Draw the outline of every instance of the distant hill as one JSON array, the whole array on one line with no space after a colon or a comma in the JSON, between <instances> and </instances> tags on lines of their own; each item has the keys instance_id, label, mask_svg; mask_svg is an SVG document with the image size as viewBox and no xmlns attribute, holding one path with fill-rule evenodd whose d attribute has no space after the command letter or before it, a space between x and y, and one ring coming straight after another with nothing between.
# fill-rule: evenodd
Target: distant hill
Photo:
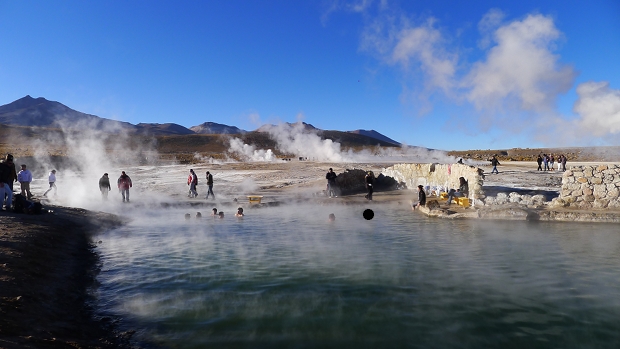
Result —
<instances>
[{"instance_id":1,"label":"distant hill","mask_svg":"<svg viewBox=\"0 0 620 349\"><path fill-rule=\"evenodd\" d=\"M187 128L177 124L173 123L166 123L162 124L154 123L139 123L137 126L140 133L144 134L157 135L184 135L195 134L195 132Z\"/></svg>"},{"instance_id":2,"label":"distant hill","mask_svg":"<svg viewBox=\"0 0 620 349\"><path fill-rule=\"evenodd\" d=\"M397 142L382 134L374 130L365 130L357 129L359 130L349 131L346 132L356 134L362 135L380 140L388 143L392 143L394 145L401 145L401 143Z\"/></svg>"},{"instance_id":3,"label":"distant hill","mask_svg":"<svg viewBox=\"0 0 620 349\"><path fill-rule=\"evenodd\" d=\"M271 130L275 130L282 126L281 125L265 124L254 131L257 132L268 132ZM306 131L322 131L310 124L301 121L301 125L303 125L303 129ZM287 123L289 122L281 124L291 128L292 128L299 124L299 122L293 123Z\"/></svg>"},{"instance_id":4,"label":"distant hill","mask_svg":"<svg viewBox=\"0 0 620 349\"><path fill-rule=\"evenodd\" d=\"M58 128L86 128L112 131L123 130L137 130L136 126L129 123L102 118L92 115L76 111L58 102L48 100L41 97L35 99L28 95L7 105L0 106L0 123L9 125L47 127Z\"/></svg>"},{"instance_id":5,"label":"distant hill","mask_svg":"<svg viewBox=\"0 0 620 349\"><path fill-rule=\"evenodd\" d=\"M28 95L11 103L0 106L0 124L31 127L54 128L93 129L110 132L122 131L147 136L176 136L205 135L219 135L223 134L236 135L244 135L250 133L237 127L211 122L205 122L199 125L188 128L174 123L142 123L135 125L128 123L99 117L74 110L58 102L48 100L42 97L34 98ZM286 123L280 125L274 125L266 124L257 129L255 133L266 133L288 127L293 128L302 125L304 131L317 133L323 138L328 138L341 143L346 147L348 142L356 146L368 145L399 146L399 143L373 130L358 130L345 132L322 130L304 122ZM257 140L263 138L256 135Z\"/></svg>"},{"instance_id":6,"label":"distant hill","mask_svg":"<svg viewBox=\"0 0 620 349\"><path fill-rule=\"evenodd\" d=\"M205 122L205 123L195 126L190 127L190 130L197 134L242 134L247 132L247 131L240 129L236 127L212 122Z\"/></svg>"}]
</instances>

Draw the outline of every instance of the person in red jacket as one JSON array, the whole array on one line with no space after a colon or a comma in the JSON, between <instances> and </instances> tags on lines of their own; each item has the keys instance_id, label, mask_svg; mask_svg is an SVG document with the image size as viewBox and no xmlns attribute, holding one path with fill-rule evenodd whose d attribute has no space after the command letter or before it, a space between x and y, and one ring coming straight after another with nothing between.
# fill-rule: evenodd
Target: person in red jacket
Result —
<instances>
[{"instance_id":1,"label":"person in red jacket","mask_svg":"<svg viewBox=\"0 0 620 349\"><path fill-rule=\"evenodd\" d=\"M190 174L188 177L188 184L190 187L188 196L191 198L197 197L198 196L197 189L198 180L197 176L193 170L194 169L190 169Z\"/></svg>"},{"instance_id":2,"label":"person in red jacket","mask_svg":"<svg viewBox=\"0 0 620 349\"><path fill-rule=\"evenodd\" d=\"M132 182L130 177L124 172L126 171L122 171L122 175L118 178L117 183L118 188L121 193L123 198L123 202L127 201L128 203L129 201L129 190L132 186Z\"/></svg>"}]
</instances>

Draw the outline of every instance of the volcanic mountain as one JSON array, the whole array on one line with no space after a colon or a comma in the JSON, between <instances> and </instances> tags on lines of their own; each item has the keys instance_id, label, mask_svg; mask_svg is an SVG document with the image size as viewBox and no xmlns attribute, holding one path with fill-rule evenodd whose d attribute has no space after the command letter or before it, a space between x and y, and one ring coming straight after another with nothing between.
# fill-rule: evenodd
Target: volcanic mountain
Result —
<instances>
[{"instance_id":1,"label":"volcanic mountain","mask_svg":"<svg viewBox=\"0 0 620 349\"><path fill-rule=\"evenodd\" d=\"M127 130L137 130L136 126L129 123L102 118L92 115L76 111L58 102L48 100L41 97L35 99L28 95L7 105L0 106L0 123L9 125L47 127L56 128L87 128L110 131Z\"/></svg>"}]
</instances>

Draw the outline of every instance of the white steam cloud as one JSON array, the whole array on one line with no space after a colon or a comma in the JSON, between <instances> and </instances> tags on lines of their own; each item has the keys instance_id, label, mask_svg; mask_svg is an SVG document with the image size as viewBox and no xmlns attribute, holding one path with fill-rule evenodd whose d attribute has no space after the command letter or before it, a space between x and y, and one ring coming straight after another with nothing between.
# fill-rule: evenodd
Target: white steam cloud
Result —
<instances>
[{"instance_id":1,"label":"white steam cloud","mask_svg":"<svg viewBox=\"0 0 620 349\"><path fill-rule=\"evenodd\" d=\"M531 15L521 21L515 21L497 29L493 35L496 45L488 51L486 61L476 63L464 79L463 84L468 90L466 97L479 110L502 110L506 108L515 108L519 110L544 112L553 109L557 96L568 91L571 87L576 74L572 67L559 64L559 57L551 52L555 41L559 39L561 34L555 27L552 19L541 15ZM485 23L480 26L490 25L489 18L485 18ZM492 18L499 16L495 14Z\"/></svg>"},{"instance_id":2,"label":"white steam cloud","mask_svg":"<svg viewBox=\"0 0 620 349\"><path fill-rule=\"evenodd\" d=\"M617 135L620 131L620 90L615 89L611 89L608 82L588 82L578 85L577 90L579 98L574 106L574 111L580 115L580 119L576 121L576 128L582 132L596 137L600 137L608 135Z\"/></svg>"},{"instance_id":3,"label":"white steam cloud","mask_svg":"<svg viewBox=\"0 0 620 349\"><path fill-rule=\"evenodd\" d=\"M428 149L404 145L400 147L384 147L378 146L360 151L344 150L339 142L335 142L330 139L322 139L316 130L310 129L300 121L294 124L282 123L275 125L266 125L260 128L269 133L270 137L277 142L276 147L280 152L313 161L344 163L409 161L426 162L451 163L457 161L454 157L448 156L442 151ZM258 149L253 145L245 144L239 138L231 138L228 151L240 157L245 161L282 161L275 156L271 149Z\"/></svg>"},{"instance_id":4,"label":"white steam cloud","mask_svg":"<svg viewBox=\"0 0 620 349\"><path fill-rule=\"evenodd\" d=\"M253 145L244 144L243 141L238 138L232 138L228 140L230 144L228 151L233 154L235 154L239 157L244 161L264 161L266 162L279 161L274 154L271 149L264 150L262 149L258 149Z\"/></svg>"}]
</instances>

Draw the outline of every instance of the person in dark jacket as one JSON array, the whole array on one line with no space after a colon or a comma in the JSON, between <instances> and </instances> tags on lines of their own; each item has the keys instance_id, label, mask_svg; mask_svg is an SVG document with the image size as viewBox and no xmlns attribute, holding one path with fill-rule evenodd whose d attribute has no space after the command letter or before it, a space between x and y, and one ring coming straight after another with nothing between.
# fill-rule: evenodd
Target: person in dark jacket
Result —
<instances>
[{"instance_id":1,"label":"person in dark jacket","mask_svg":"<svg viewBox=\"0 0 620 349\"><path fill-rule=\"evenodd\" d=\"M7 211L11 211L13 200L13 191L10 184L12 184L13 180L12 172L14 172L13 156L9 154L3 162L0 162L0 211L4 203Z\"/></svg>"},{"instance_id":2,"label":"person in dark jacket","mask_svg":"<svg viewBox=\"0 0 620 349\"><path fill-rule=\"evenodd\" d=\"M102 197L102 199L107 200L109 191L111 190L110 182L109 180L108 173L104 173L102 177L100 178L99 183L99 187Z\"/></svg>"},{"instance_id":3,"label":"person in dark jacket","mask_svg":"<svg viewBox=\"0 0 620 349\"><path fill-rule=\"evenodd\" d=\"M449 192L447 204L450 205L454 197L468 197L469 193L468 184L464 177L459 177L459 187L456 191L452 188Z\"/></svg>"},{"instance_id":4,"label":"person in dark jacket","mask_svg":"<svg viewBox=\"0 0 620 349\"><path fill-rule=\"evenodd\" d=\"M336 185L336 180L337 176L335 172L334 172L332 168L328 168L330 169L326 175L327 183L327 195L330 197L337 197L334 189Z\"/></svg>"},{"instance_id":5,"label":"person in dark jacket","mask_svg":"<svg viewBox=\"0 0 620 349\"><path fill-rule=\"evenodd\" d=\"M14 162L14 158L12 154L7 154L4 160L5 161L0 162L1 166L6 166L9 172L8 173L7 183L12 191L13 191L13 185L17 180L17 175L16 168Z\"/></svg>"},{"instance_id":6,"label":"person in dark jacket","mask_svg":"<svg viewBox=\"0 0 620 349\"><path fill-rule=\"evenodd\" d=\"M123 201L124 202L129 202L129 190L132 186L132 182L130 177L124 172L126 171L122 171L122 175L118 178L117 183L118 188L122 195Z\"/></svg>"},{"instance_id":7,"label":"person in dark jacket","mask_svg":"<svg viewBox=\"0 0 620 349\"><path fill-rule=\"evenodd\" d=\"M491 170L492 175L494 173L498 174L500 172L497 170L497 166L501 164L500 163L496 157L497 156L493 156L491 160L491 164L493 167L492 172Z\"/></svg>"},{"instance_id":8,"label":"person in dark jacket","mask_svg":"<svg viewBox=\"0 0 620 349\"><path fill-rule=\"evenodd\" d=\"M208 199L210 194L214 197L212 198L215 199L215 197L212 187L213 189L213 178L212 174L208 171L206 173L206 178L207 182L208 190L206 197L206 199Z\"/></svg>"},{"instance_id":9,"label":"person in dark jacket","mask_svg":"<svg viewBox=\"0 0 620 349\"><path fill-rule=\"evenodd\" d=\"M542 171L542 165L543 159L541 155L539 154L537 158L538 167L537 169L538 171Z\"/></svg>"},{"instance_id":10,"label":"person in dark jacket","mask_svg":"<svg viewBox=\"0 0 620 349\"><path fill-rule=\"evenodd\" d=\"M426 194L422 185L418 185L418 202L412 205L412 209L414 210L418 207L427 205L426 204Z\"/></svg>"}]
</instances>

